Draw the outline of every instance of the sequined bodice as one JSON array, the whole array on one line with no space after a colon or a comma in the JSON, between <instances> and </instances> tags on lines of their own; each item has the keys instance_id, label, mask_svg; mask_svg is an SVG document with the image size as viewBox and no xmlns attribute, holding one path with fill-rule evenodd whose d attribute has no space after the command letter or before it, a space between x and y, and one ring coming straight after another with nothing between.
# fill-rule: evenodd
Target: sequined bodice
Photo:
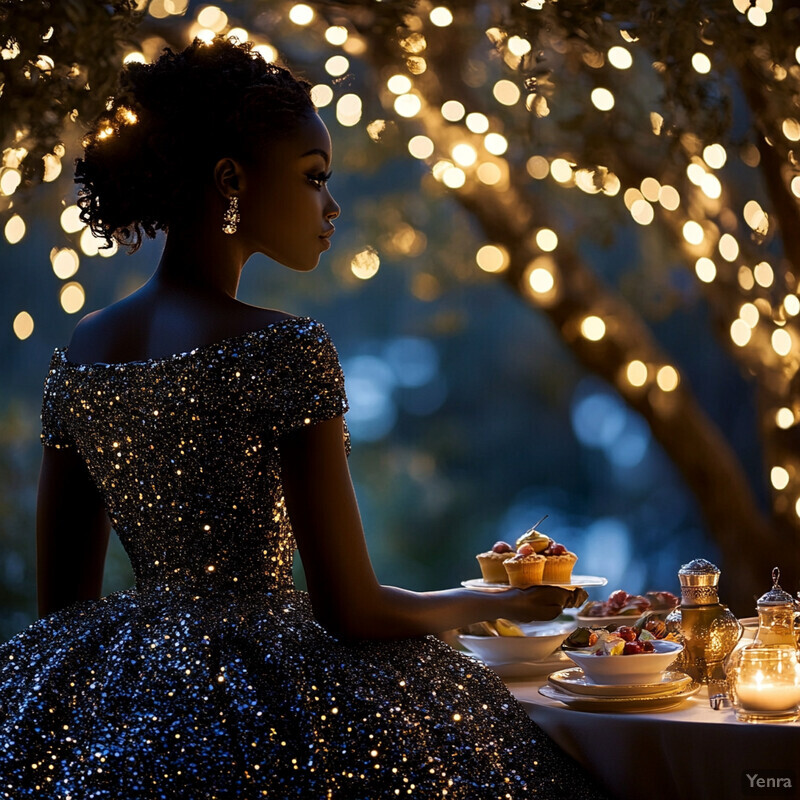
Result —
<instances>
[{"instance_id":1,"label":"sequined bodice","mask_svg":"<svg viewBox=\"0 0 800 800\"><path fill-rule=\"evenodd\" d=\"M295 548L280 481L279 444L281 435L346 410L342 375L334 347L321 324L307 318L288 318L261 330L166 358L118 364L77 365L69 362L63 349L55 351L45 388L42 437L48 445L77 448L104 498L112 523L132 563L139 590L199 593L282 589L292 585L292 557Z\"/></svg>"}]
</instances>

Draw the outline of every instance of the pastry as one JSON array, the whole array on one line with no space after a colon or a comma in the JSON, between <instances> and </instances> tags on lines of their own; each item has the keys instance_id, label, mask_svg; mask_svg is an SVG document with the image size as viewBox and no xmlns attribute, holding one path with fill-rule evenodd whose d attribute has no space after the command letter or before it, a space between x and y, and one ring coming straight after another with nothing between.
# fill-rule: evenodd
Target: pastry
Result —
<instances>
[{"instance_id":1,"label":"pastry","mask_svg":"<svg viewBox=\"0 0 800 800\"><path fill-rule=\"evenodd\" d=\"M488 583L503 583L507 584L509 580L503 565L505 561L513 557L515 553L512 547L507 542L499 541L493 546L491 550L477 555L476 557L480 565L483 580Z\"/></svg>"},{"instance_id":2,"label":"pastry","mask_svg":"<svg viewBox=\"0 0 800 800\"><path fill-rule=\"evenodd\" d=\"M522 544L514 556L503 563L504 568L508 576L508 581L513 587L524 588L542 583L542 579L545 562L545 557L534 552L529 544Z\"/></svg>"},{"instance_id":3,"label":"pastry","mask_svg":"<svg viewBox=\"0 0 800 800\"><path fill-rule=\"evenodd\" d=\"M542 582L546 584L566 584L570 582L574 566L578 559L577 555L567 550L565 546L551 541L550 545L540 552L545 558Z\"/></svg>"}]
</instances>

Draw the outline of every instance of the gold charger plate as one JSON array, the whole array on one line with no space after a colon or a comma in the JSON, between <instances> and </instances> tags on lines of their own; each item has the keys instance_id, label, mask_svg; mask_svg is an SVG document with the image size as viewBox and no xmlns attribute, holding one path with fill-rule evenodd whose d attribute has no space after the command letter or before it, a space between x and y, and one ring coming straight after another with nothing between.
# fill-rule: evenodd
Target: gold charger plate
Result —
<instances>
[{"instance_id":1,"label":"gold charger plate","mask_svg":"<svg viewBox=\"0 0 800 800\"><path fill-rule=\"evenodd\" d=\"M699 684L693 683L690 687L678 692L653 696L621 697L600 697L588 695L573 694L548 683L539 688L539 694L550 699L556 700L575 710L583 711L632 713L667 710L679 706L688 698L697 693L701 688Z\"/></svg>"},{"instance_id":2,"label":"gold charger plate","mask_svg":"<svg viewBox=\"0 0 800 800\"><path fill-rule=\"evenodd\" d=\"M580 667L575 667L556 671L549 675L548 680L559 689L567 691L573 694L600 697L650 697L682 691L692 685L692 678L683 672L666 670L658 682L643 684L626 684L620 685L596 684L588 678Z\"/></svg>"},{"instance_id":3,"label":"gold charger plate","mask_svg":"<svg viewBox=\"0 0 800 800\"><path fill-rule=\"evenodd\" d=\"M588 587L597 587L606 585L608 581L605 577L582 575L573 575L569 583L536 584L543 585L558 586L568 588L579 587L583 588ZM472 590L491 593L496 592L507 591L512 588L509 584L487 582L482 578L472 579L462 581L461 586Z\"/></svg>"}]
</instances>

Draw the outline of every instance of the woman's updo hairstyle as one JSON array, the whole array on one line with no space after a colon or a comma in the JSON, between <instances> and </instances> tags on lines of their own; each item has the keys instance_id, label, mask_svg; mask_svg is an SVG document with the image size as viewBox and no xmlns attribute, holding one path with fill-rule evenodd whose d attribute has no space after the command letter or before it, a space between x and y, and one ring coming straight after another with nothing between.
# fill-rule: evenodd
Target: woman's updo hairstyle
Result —
<instances>
[{"instance_id":1,"label":"woman's updo hairstyle","mask_svg":"<svg viewBox=\"0 0 800 800\"><path fill-rule=\"evenodd\" d=\"M200 188L216 162L223 157L248 158L266 142L290 135L299 122L315 111L310 95L311 85L284 68L267 62L249 45L218 38L208 45L197 39L179 54L167 49L153 64L130 63L122 69L118 90L83 141L85 156L77 161L75 182L83 185L78 198L82 219L97 236L137 251L145 234L150 239L176 221Z\"/></svg>"}]
</instances>

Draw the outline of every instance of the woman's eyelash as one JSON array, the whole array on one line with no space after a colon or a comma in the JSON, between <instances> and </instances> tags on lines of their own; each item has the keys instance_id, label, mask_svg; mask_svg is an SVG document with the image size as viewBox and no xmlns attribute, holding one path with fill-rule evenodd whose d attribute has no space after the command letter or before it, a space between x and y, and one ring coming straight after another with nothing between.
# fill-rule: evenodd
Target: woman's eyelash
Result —
<instances>
[{"instance_id":1,"label":"woman's eyelash","mask_svg":"<svg viewBox=\"0 0 800 800\"><path fill-rule=\"evenodd\" d=\"M326 173L320 173L313 175L307 176L309 181L313 184L318 188L322 188L330 179L332 175L332 172L328 172Z\"/></svg>"}]
</instances>

